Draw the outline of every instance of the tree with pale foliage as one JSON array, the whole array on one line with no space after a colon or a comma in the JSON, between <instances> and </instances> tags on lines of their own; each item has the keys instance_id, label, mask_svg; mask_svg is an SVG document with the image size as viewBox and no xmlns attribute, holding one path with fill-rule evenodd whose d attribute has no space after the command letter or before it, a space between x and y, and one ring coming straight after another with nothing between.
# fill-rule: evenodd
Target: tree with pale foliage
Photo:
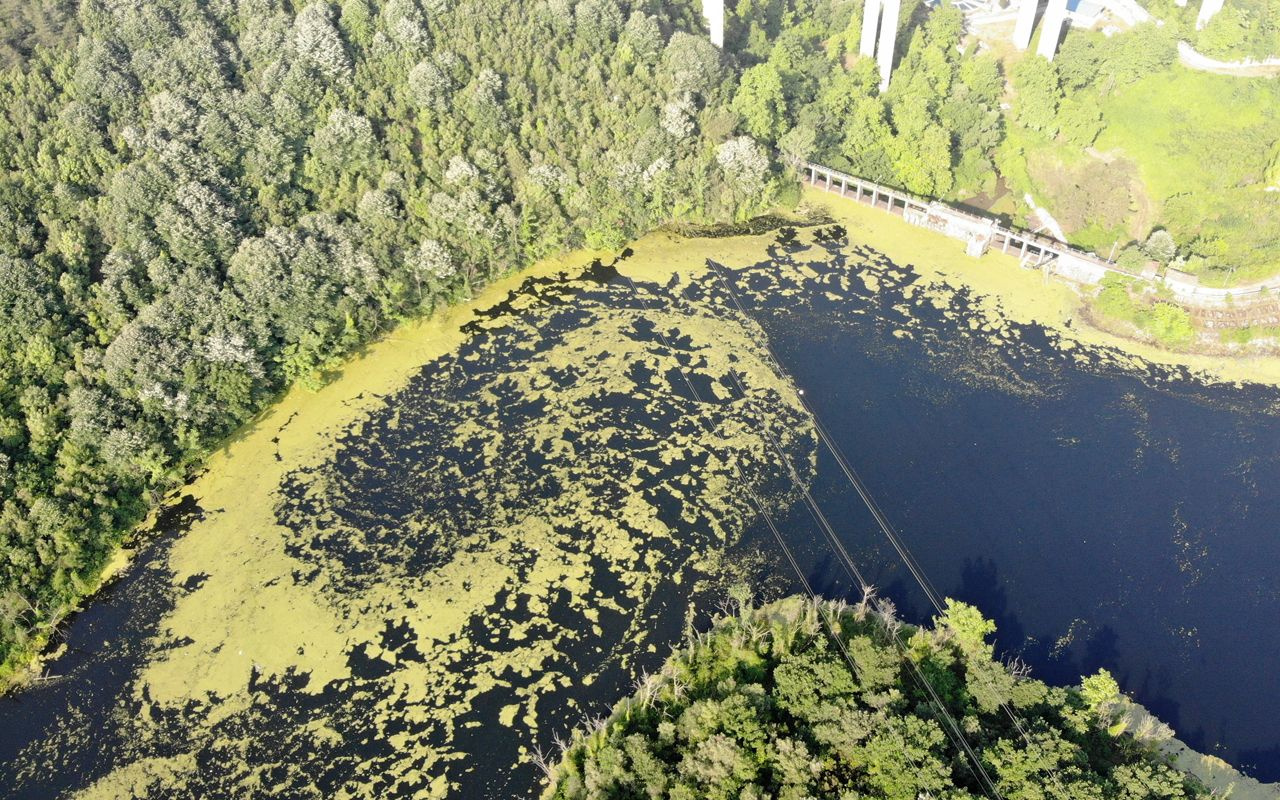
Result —
<instances>
[{"instance_id":1,"label":"tree with pale foliage","mask_svg":"<svg viewBox=\"0 0 1280 800\"><path fill-rule=\"evenodd\" d=\"M314 0L299 13L293 29L293 47L298 58L329 79L347 78L351 72L351 63L346 53L344 44L335 24L335 16L333 7L322 0Z\"/></svg>"},{"instance_id":2,"label":"tree with pale foliage","mask_svg":"<svg viewBox=\"0 0 1280 800\"><path fill-rule=\"evenodd\" d=\"M745 192L755 192L763 188L768 176L770 160L762 146L752 138L745 136L740 136L722 143L716 150L716 160L733 185Z\"/></svg>"}]
</instances>

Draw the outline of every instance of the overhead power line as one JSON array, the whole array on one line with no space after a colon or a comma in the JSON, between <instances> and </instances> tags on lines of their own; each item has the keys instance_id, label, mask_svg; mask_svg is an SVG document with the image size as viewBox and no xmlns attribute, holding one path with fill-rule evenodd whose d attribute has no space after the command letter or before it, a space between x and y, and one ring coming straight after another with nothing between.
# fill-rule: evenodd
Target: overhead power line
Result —
<instances>
[{"instance_id":1,"label":"overhead power line","mask_svg":"<svg viewBox=\"0 0 1280 800\"><path fill-rule=\"evenodd\" d=\"M874 519L938 614L945 614L945 607L940 595L876 501L868 488L830 435L818 414L805 400L802 392L798 399L815 424L815 430ZM746 310L718 265L709 258L707 262L736 310L747 322L748 332L754 326L763 329ZM824 516L818 511L833 547L843 555L843 565L865 588L866 582ZM1024 724L1005 701L999 704L1028 747L1033 746ZM767 355L774 369L781 375L787 374L775 352L767 340L755 342ZM1049 766L1048 771L1062 797L1068 797L1056 769Z\"/></svg>"},{"instance_id":2,"label":"overhead power line","mask_svg":"<svg viewBox=\"0 0 1280 800\"><path fill-rule=\"evenodd\" d=\"M934 707L945 721L944 732L957 748L963 750L970 760L984 792L996 800L1004 799L983 766L981 760L964 737L961 729L910 655L880 601L871 592L848 553L840 545L832 529L783 450L767 427L767 423L761 418L762 431L779 454L791 482L803 495L810 513L823 520L826 531L833 542L841 551L845 562L859 583L864 597L877 611L902 660L908 664L917 683L929 696ZM773 519L750 484L743 479L740 469L734 464L738 482L746 488L753 506L765 521L801 585L821 616L822 601L814 591ZM857 675L857 667L836 626L824 617L824 626L847 662L853 674ZM677 358L677 368L696 403L702 403L701 396ZM759 409L746 393L735 372L730 371L731 376L743 400L759 415ZM655 332L666 349L675 352L655 320ZM633 292L648 309L648 303L641 296L632 279L626 276ZM919 771L907 748L905 737L899 732L903 752ZM713 432L707 422L707 433Z\"/></svg>"}]
</instances>

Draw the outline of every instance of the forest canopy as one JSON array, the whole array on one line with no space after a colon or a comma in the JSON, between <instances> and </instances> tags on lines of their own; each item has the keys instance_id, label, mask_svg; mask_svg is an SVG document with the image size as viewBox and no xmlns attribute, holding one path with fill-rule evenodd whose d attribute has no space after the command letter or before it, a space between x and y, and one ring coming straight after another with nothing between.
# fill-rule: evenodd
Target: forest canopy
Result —
<instances>
[{"instance_id":1,"label":"forest canopy","mask_svg":"<svg viewBox=\"0 0 1280 800\"><path fill-rule=\"evenodd\" d=\"M852 607L795 597L756 609L744 602L749 593L739 591L737 608L705 633L691 633L660 670L637 683L637 692L574 738L556 765L543 761L550 783L543 800L598 800L668 796L672 800L829 797L897 800L981 798L1087 800L1169 800L1211 796L1194 778L1171 767L1152 745L1170 733L1120 694L1115 680L1104 670L1084 680L1079 688L1055 688L1022 675L996 660L986 639L995 629L974 607L951 600L932 628L913 628L861 605Z\"/></svg>"},{"instance_id":2,"label":"forest canopy","mask_svg":"<svg viewBox=\"0 0 1280 800\"><path fill-rule=\"evenodd\" d=\"M52 47L73 47L78 33L75 11L76 3L71 0L0 0L0 70L23 63L37 46Z\"/></svg>"}]
</instances>

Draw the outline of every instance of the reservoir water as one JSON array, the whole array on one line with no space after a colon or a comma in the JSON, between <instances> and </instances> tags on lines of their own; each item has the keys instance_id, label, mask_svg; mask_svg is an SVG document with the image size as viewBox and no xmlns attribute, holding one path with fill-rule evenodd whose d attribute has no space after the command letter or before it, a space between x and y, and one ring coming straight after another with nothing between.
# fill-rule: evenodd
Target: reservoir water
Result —
<instances>
[{"instance_id":1,"label":"reservoir water","mask_svg":"<svg viewBox=\"0 0 1280 800\"><path fill-rule=\"evenodd\" d=\"M0 786L12 797L93 796L531 796L539 783L529 756L627 692L636 675L659 664L688 623L703 625L729 582L748 578L768 597L799 586L740 492L746 482L767 498L813 586L833 596L852 592L760 432L776 435L864 572L910 621L928 620L925 597L805 419L799 393L832 433L939 592L975 604L999 625L999 650L1056 684L1105 668L1194 748L1220 756L1262 780L1280 780L1280 695L1265 688L1280 651L1280 424L1280 391L1257 386L1206 386L1184 371L1143 364L1114 351L1066 344L1045 329L1008 322L963 291L929 283L834 229L779 232L770 246L691 277L630 280L627 259L560 278L533 279L476 319L458 350L425 364L403 387L369 404L320 457L284 467L264 512L280 534L275 550L206 542L207 570L191 568L182 553L213 533L245 528L229 504L192 499L173 508L133 568L70 623L52 679L0 702ZM734 377L748 386L749 403L735 397Z\"/></svg>"}]
</instances>

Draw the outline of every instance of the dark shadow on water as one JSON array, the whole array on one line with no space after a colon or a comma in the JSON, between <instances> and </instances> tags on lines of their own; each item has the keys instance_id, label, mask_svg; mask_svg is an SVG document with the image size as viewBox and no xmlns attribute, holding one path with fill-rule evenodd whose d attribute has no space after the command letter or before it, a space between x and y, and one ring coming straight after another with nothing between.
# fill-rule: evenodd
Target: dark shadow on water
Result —
<instances>
[{"instance_id":1,"label":"dark shadow on water","mask_svg":"<svg viewBox=\"0 0 1280 800\"><path fill-rule=\"evenodd\" d=\"M1079 667L1080 675L1087 675L1095 673L1102 668L1114 672L1118 671L1121 666L1121 659L1118 633L1109 625L1104 625L1094 634L1090 636L1085 646L1085 651Z\"/></svg>"},{"instance_id":2,"label":"dark shadow on water","mask_svg":"<svg viewBox=\"0 0 1280 800\"><path fill-rule=\"evenodd\" d=\"M954 599L973 605L982 611L983 615L994 622L997 626L996 639L996 652L1008 655L1019 655L1025 640L1026 632L1015 613L1009 608L1007 589L1000 580L998 570L994 560L981 556L965 558L959 587L954 594Z\"/></svg>"},{"instance_id":3,"label":"dark shadow on water","mask_svg":"<svg viewBox=\"0 0 1280 800\"><path fill-rule=\"evenodd\" d=\"M1139 680L1136 676L1120 675L1126 686L1132 686L1131 693L1150 711L1181 734L1185 734L1184 741L1196 748L1204 746L1203 737L1195 732L1181 730L1180 704L1170 695L1174 688L1167 671L1162 669L1150 670L1144 672ZM1094 674L1099 668L1115 672L1118 656L1110 666L1104 665L1097 667L1083 669L1082 674ZM1086 650L1092 650L1092 640Z\"/></svg>"}]
</instances>

